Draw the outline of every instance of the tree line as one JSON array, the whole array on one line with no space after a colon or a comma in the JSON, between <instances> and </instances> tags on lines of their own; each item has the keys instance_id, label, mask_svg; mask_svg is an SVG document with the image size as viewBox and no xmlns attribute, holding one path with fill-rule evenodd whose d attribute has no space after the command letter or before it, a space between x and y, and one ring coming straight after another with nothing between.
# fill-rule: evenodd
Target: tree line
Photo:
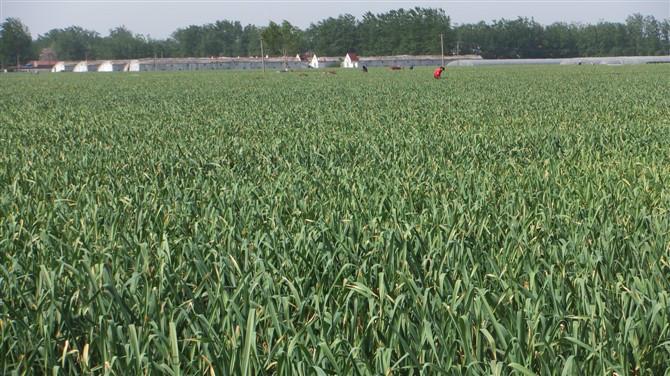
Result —
<instances>
[{"instance_id":1,"label":"tree line","mask_svg":"<svg viewBox=\"0 0 670 376\"><path fill-rule=\"evenodd\" d=\"M285 20L281 23L269 22L267 26L243 25L238 21L223 20L203 25L193 25L175 30L168 39L155 39L134 33L123 26L110 30L108 35L102 37L98 32L75 26L52 30L33 38L25 25L15 18L8 18L0 26L0 62L5 66L34 59L46 48L54 52L58 60L122 59L156 57L261 56L261 39L265 54L276 56L297 54L312 51L322 56L341 56L348 52L356 52L363 56L407 54L439 54L441 50L439 34L443 35L446 54L478 54L486 58L557 58L587 56L646 55L670 55L670 19L658 20L652 16L632 15L623 22L600 22L595 24L559 23L544 25L527 18L455 25L443 9L417 7L412 9L399 9L377 14L367 12L360 19L348 14L327 18L312 24L304 30Z\"/></svg>"}]
</instances>

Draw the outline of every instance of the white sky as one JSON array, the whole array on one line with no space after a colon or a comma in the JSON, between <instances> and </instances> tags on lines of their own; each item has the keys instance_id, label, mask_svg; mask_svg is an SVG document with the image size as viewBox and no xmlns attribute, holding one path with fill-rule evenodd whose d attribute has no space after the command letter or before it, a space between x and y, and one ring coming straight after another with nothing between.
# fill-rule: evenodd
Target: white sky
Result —
<instances>
[{"instance_id":1,"label":"white sky","mask_svg":"<svg viewBox=\"0 0 670 376\"><path fill-rule=\"evenodd\" d=\"M17 16L28 26L34 38L53 28L61 28L74 25L97 31L105 36L112 27L124 25L134 32L161 38L169 36L175 29L193 24L198 25L224 19L240 21L244 24L266 25L270 20L277 21L287 20L303 28L321 19L346 13L350 13L358 17L368 10L377 13L399 8L426 7L443 8L455 23L486 21L503 18L532 17L540 23L547 24L558 21L573 22L624 21L629 14L636 13L654 16L659 19L670 18L670 0L565 0L561 1L541 0L520 0L392 1L358 1L258 0L245 1L239 0L10 0L0 0L0 19Z\"/></svg>"}]
</instances>

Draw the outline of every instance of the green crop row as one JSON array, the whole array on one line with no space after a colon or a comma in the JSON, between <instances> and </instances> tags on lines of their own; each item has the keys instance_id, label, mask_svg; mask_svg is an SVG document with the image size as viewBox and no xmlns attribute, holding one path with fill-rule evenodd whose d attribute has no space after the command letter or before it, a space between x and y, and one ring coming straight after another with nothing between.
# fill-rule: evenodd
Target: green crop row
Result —
<instances>
[{"instance_id":1,"label":"green crop row","mask_svg":"<svg viewBox=\"0 0 670 376\"><path fill-rule=\"evenodd\" d=\"M173 375L322 374L663 375L670 371L670 69L664 66L576 67L466 68L447 70L447 80L435 81L428 70L282 74L253 72L8 76L0 78L0 374L169 374Z\"/></svg>"}]
</instances>

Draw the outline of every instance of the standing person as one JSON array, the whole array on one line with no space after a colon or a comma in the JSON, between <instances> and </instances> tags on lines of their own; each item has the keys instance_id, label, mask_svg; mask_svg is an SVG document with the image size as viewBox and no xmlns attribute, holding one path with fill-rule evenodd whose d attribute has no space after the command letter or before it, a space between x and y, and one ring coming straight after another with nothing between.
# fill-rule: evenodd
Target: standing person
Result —
<instances>
[{"instance_id":1,"label":"standing person","mask_svg":"<svg viewBox=\"0 0 670 376\"><path fill-rule=\"evenodd\" d=\"M435 70L433 75L435 79L440 79L442 74L445 69L442 65L441 67L440 67L436 69Z\"/></svg>"}]
</instances>

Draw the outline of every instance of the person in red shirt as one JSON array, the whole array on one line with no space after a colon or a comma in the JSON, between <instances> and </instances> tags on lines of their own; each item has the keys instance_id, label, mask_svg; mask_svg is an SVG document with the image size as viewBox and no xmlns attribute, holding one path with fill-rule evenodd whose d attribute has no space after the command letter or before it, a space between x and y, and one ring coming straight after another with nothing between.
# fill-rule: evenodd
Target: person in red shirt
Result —
<instances>
[{"instance_id":1,"label":"person in red shirt","mask_svg":"<svg viewBox=\"0 0 670 376\"><path fill-rule=\"evenodd\" d=\"M445 68L441 66L442 67L436 68L433 75L435 79L440 79L441 77L441 75L445 69Z\"/></svg>"}]
</instances>

